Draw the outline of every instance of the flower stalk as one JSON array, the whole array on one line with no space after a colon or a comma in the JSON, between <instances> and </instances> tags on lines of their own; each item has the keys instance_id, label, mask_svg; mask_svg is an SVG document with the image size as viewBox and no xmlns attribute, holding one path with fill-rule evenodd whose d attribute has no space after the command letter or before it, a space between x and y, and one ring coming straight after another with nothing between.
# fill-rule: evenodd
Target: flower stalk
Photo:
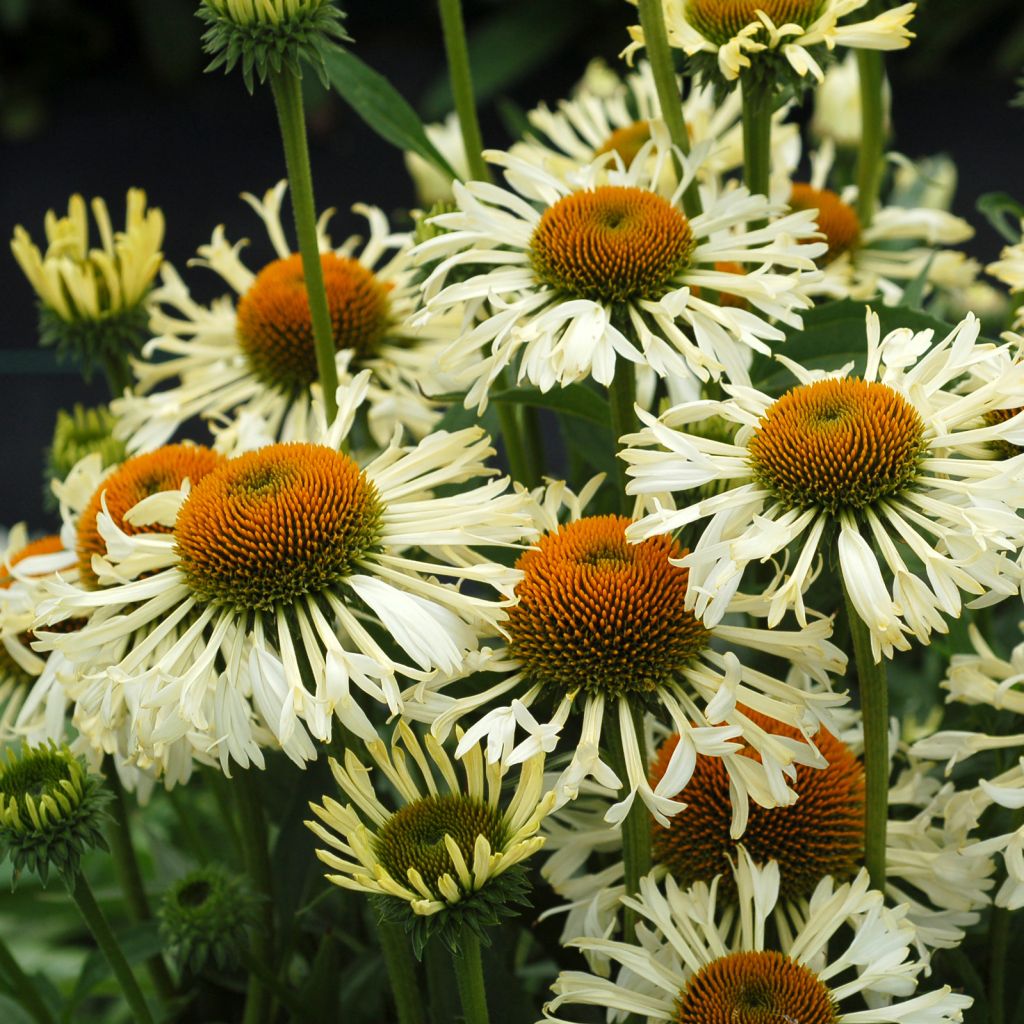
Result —
<instances>
[{"instance_id":1,"label":"flower stalk","mask_svg":"<svg viewBox=\"0 0 1024 1024\"><path fill-rule=\"evenodd\" d=\"M381 920L378 925L378 934L398 1017L398 1024L425 1024L424 1002L411 952L409 941L402 927L395 923Z\"/></svg>"},{"instance_id":2,"label":"flower stalk","mask_svg":"<svg viewBox=\"0 0 1024 1024\"><path fill-rule=\"evenodd\" d=\"M771 136L773 105L772 93L773 84L770 80L749 76L742 79L742 124L744 155L744 182L753 194L769 195L771 160Z\"/></svg>"},{"instance_id":3,"label":"flower stalk","mask_svg":"<svg viewBox=\"0 0 1024 1024\"><path fill-rule=\"evenodd\" d=\"M658 96L659 105L673 145L684 155L690 151L688 130L683 117L682 102L664 20L664 11L660 0L639 0L638 5L640 21L644 36L646 50ZM695 217L703 211L697 183L694 178L684 192L682 199L684 210L689 217ZM677 172L682 176L683 168L677 163Z\"/></svg>"},{"instance_id":4,"label":"flower stalk","mask_svg":"<svg viewBox=\"0 0 1024 1024\"><path fill-rule=\"evenodd\" d=\"M438 0L452 95L459 124L471 179L488 182L492 179L490 171L482 155L483 145L475 99L461 0Z\"/></svg>"},{"instance_id":5,"label":"flower stalk","mask_svg":"<svg viewBox=\"0 0 1024 1024\"><path fill-rule=\"evenodd\" d=\"M864 859L874 889L884 891L886 876L886 841L888 814L888 796L890 771L888 737L888 687L885 661L874 662L869 629L854 608L844 585L847 616L857 673L864 733L865 804Z\"/></svg>"},{"instance_id":6,"label":"flower stalk","mask_svg":"<svg viewBox=\"0 0 1024 1024\"><path fill-rule=\"evenodd\" d=\"M623 358L619 358L616 362L615 374L608 390L611 424L612 428L614 455L618 455L620 438L633 433L640 427L635 410L636 394L636 379L634 364ZM626 492L628 477L626 473L627 465L622 459L616 458L620 500L620 507L623 514L629 515L632 504L632 500Z\"/></svg>"},{"instance_id":7,"label":"flower stalk","mask_svg":"<svg viewBox=\"0 0 1024 1024\"><path fill-rule=\"evenodd\" d=\"M459 944L461 954L453 959L465 1024L489 1024L480 942L478 935L469 928L464 928Z\"/></svg>"},{"instance_id":8,"label":"flower stalk","mask_svg":"<svg viewBox=\"0 0 1024 1024\"><path fill-rule=\"evenodd\" d=\"M291 193L292 205L312 321L317 367L327 421L332 423L337 413L336 391L338 386L333 329L326 293L318 242L315 205L300 78L293 70L286 67L269 77L280 126Z\"/></svg>"},{"instance_id":9,"label":"flower stalk","mask_svg":"<svg viewBox=\"0 0 1024 1024\"><path fill-rule=\"evenodd\" d=\"M883 156L885 136L884 83L884 68L882 55L878 50L857 50L862 126L857 168L857 211L862 227L866 229L871 224L877 203L883 167Z\"/></svg>"}]
</instances>

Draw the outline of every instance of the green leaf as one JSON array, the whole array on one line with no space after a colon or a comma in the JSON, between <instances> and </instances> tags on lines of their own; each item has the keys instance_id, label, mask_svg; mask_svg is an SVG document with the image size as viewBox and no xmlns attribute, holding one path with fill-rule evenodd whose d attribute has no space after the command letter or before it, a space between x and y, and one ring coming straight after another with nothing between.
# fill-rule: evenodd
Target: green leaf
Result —
<instances>
[{"instance_id":1,"label":"green leaf","mask_svg":"<svg viewBox=\"0 0 1024 1024\"><path fill-rule=\"evenodd\" d=\"M4 995L0 995L0 1019L6 1024L37 1024L35 1018L22 1008L21 1004Z\"/></svg>"},{"instance_id":2,"label":"green leaf","mask_svg":"<svg viewBox=\"0 0 1024 1024\"><path fill-rule=\"evenodd\" d=\"M495 393L490 396L492 402L518 404L550 409L558 413L564 413L605 427L610 424L609 408L607 402L594 390L581 384L572 384L562 388L555 388L543 393L532 387L513 387Z\"/></svg>"},{"instance_id":3,"label":"green leaf","mask_svg":"<svg viewBox=\"0 0 1024 1024\"><path fill-rule=\"evenodd\" d=\"M866 331L866 304L850 300L841 300L819 306L803 314L803 330L787 329L787 339L775 351L809 369L836 370L851 361L855 363L855 373L864 373L867 352ZM882 335L904 326L915 331L934 330L937 339L945 336L951 329L951 325L923 312L903 306L886 306L880 304L871 306L878 316ZM757 354L751 368L751 379L753 386L769 394L780 393L795 383L792 373L783 365L772 358Z\"/></svg>"},{"instance_id":4,"label":"green leaf","mask_svg":"<svg viewBox=\"0 0 1024 1024\"><path fill-rule=\"evenodd\" d=\"M1021 240L1021 220L1024 216L1024 204L1004 192L985 193L977 200L976 209L984 215L992 226L1008 243L1015 244Z\"/></svg>"},{"instance_id":5,"label":"green leaf","mask_svg":"<svg viewBox=\"0 0 1024 1024\"><path fill-rule=\"evenodd\" d=\"M925 292L935 255L933 250L919 273L910 283L905 290L902 299L901 306L920 313L923 309Z\"/></svg>"},{"instance_id":6,"label":"green leaf","mask_svg":"<svg viewBox=\"0 0 1024 1024\"><path fill-rule=\"evenodd\" d=\"M419 118L413 109L385 78L347 50L336 47L326 56L325 65L330 83L367 125L388 142L400 149L413 151L454 179L458 176L442 155L430 141Z\"/></svg>"}]
</instances>

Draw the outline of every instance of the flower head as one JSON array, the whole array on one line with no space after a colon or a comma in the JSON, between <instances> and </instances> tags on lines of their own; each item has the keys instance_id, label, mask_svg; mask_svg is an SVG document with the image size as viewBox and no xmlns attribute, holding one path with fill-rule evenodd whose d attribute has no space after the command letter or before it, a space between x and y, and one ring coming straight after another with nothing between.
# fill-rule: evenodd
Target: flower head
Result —
<instances>
[{"instance_id":1,"label":"flower head","mask_svg":"<svg viewBox=\"0 0 1024 1024\"><path fill-rule=\"evenodd\" d=\"M115 418L107 406L85 407L76 403L71 412L62 409L58 411L53 437L47 452L47 468L48 478L62 480L67 477L75 465L92 452L99 453L103 467L109 467L124 460L126 453L124 442L114 436Z\"/></svg>"},{"instance_id":2,"label":"flower head","mask_svg":"<svg viewBox=\"0 0 1024 1024\"><path fill-rule=\"evenodd\" d=\"M164 219L160 209L146 210L146 194L137 188L128 191L125 230L114 232L105 201L96 197L90 204L100 238L99 248L90 247L88 215L84 198L76 194L70 199L66 218L48 210L45 222L47 248L43 254L22 226L16 227L10 248L39 299L42 344L56 344L60 352L78 358L87 374L109 357L118 360L139 351L147 323L145 301L162 262Z\"/></svg>"},{"instance_id":3,"label":"flower head","mask_svg":"<svg viewBox=\"0 0 1024 1024\"><path fill-rule=\"evenodd\" d=\"M207 27L203 37L204 49L214 57L207 71L223 66L228 73L240 62L246 87L252 93L255 78L262 82L285 69L300 76L303 62L311 65L326 86L327 82L325 59L334 45L349 39L341 24L346 14L335 6L335 0L201 0L197 15Z\"/></svg>"},{"instance_id":4,"label":"flower head","mask_svg":"<svg viewBox=\"0 0 1024 1024\"><path fill-rule=\"evenodd\" d=\"M101 829L106 816L103 808L109 798L99 777L89 774L82 763L66 748L52 744L6 748L6 761L0 764L0 855L11 860L16 877L26 868L40 876L45 884L51 866L69 877L75 874L82 854L91 847L107 848Z\"/></svg>"},{"instance_id":5,"label":"flower head","mask_svg":"<svg viewBox=\"0 0 1024 1024\"><path fill-rule=\"evenodd\" d=\"M424 286L424 307L412 320L426 328L458 311L475 312L478 323L447 346L439 365L468 390L466 406L486 406L488 389L506 367L545 391L590 377L606 385L613 379L617 358L648 365L659 376L745 379L751 350L769 352L768 343L785 338L775 321L800 326L797 310L807 305L799 286L824 245L806 240L814 234L813 215L805 211L776 218L767 227L748 229L748 222L772 219L782 209L740 187L705 191L703 213L690 219L680 207L681 194L698 169L680 154L685 180L667 184L661 170L673 161L663 128L655 126L655 138L645 143L629 167L612 151L583 166L569 181L513 155L491 152L488 158L505 168L509 190L474 182L454 187L457 210L431 219L445 231L415 247L414 257L433 266ZM730 303L711 302L701 290L731 295Z\"/></svg>"},{"instance_id":6,"label":"flower head","mask_svg":"<svg viewBox=\"0 0 1024 1024\"><path fill-rule=\"evenodd\" d=\"M818 549L837 535L839 569L854 609L869 627L876 659L909 646L908 634L927 643L933 631L947 631L943 615L960 615L962 591L987 602L1017 592L1020 572L1008 556L1024 546L1024 532L1017 511L1024 503L1024 458L994 461L989 446L996 441L1024 442L1021 417L995 421L993 411L1020 407L1024 398L1024 370L1008 350L978 342L979 322L971 316L932 346L932 331L895 330L882 339L876 315L869 312L866 372L862 378L851 376L849 366L830 375L806 371L787 360L800 382L778 400L750 388L727 388L727 401L681 404L658 419L642 412L645 429L626 439L631 492L646 496L653 510L628 532L634 542L711 516L711 521L692 552L680 562L691 572L687 603L709 626L719 621L748 564L796 549L794 561L785 563L764 595L770 606L769 625L792 606L803 622L802 594L813 577ZM718 414L740 427L731 442L712 441L690 427L691 422ZM733 485L720 494L676 509L667 496L712 482L727 481ZM965 395L958 390L971 368L983 363L999 368Z\"/></svg>"},{"instance_id":7,"label":"flower head","mask_svg":"<svg viewBox=\"0 0 1024 1024\"><path fill-rule=\"evenodd\" d=\"M326 876L335 885L380 896L380 911L391 918L410 913L418 916L419 948L429 935L439 932L446 943L455 944L463 925L479 931L515 910L514 904L522 901L524 882L517 867L544 844L538 833L541 821L554 804L554 793L543 794L543 753L529 759L521 766L514 795L505 802L501 794L506 768L486 762L479 747L471 748L460 761L464 782L441 745L429 735L422 746L409 726L400 722L393 735L390 751L379 739L367 745L373 761L400 796L400 806L392 811L378 799L369 771L351 750L346 751L344 766L331 759L333 776L351 802L344 806L326 796L322 806L310 805L319 820L306 823L329 848L316 851L319 858L336 873Z\"/></svg>"},{"instance_id":8,"label":"flower head","mask_svg":"<svg viewBox=\"0 0 1024 1024\"><path fill-rule=\"evenodd\" d=\"M798 1021L802 1024L841 1024L845 1022L959 1022L972 1000L944 988L915 995L918 977L927 964L909 953L916 933L905 917L906 908L885 909L880 893L869 890L866 871L841 886L830 878L823 879L804 908L792 908L776 944L769 941L769 923L779 901L779 867L773 862L759 868L742 849L736 867L738 914L726 916L719 905L717 885L700 883L685 891L669 877L662 888L650 875L640 880L640 896L623 899L646 924L640 946L601 938L579 940L572 944L588 952L600 952L621 966L614 980L579 971L563 972L552 986L555 997L545 1006L546 1020L569 1024L558 1012L568 1004L597 1006L681 1024L734 1024L738 1022ZM872 1010L857 1009L862 998Z\"/></svg>"}]
</instances>

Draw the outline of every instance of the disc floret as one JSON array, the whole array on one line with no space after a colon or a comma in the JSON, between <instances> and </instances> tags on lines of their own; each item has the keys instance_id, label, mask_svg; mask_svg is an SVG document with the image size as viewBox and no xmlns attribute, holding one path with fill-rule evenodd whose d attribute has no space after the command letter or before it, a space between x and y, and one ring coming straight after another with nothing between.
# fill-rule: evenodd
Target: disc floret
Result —
<instances>
[{"instance_id":1,"label":"disc floret","mask_svg":"<svg viewBox=\"0 0 1024 1024\"><path fill-rule=\"evenodd\" d=\"M88 848L107 848L100 828L106 818L104 807L109 798L102 786L102 779L88 773L82 761L73 755L67 747L51 743L34 747L25 744L19 749L9 747L0 769L0 855L11 859L16 877L25 869L38 874L45 884L51 866L69 878L76 874L81 856Z\"/></svg>"},{"instance_id":2,"label":"disc floret","mask_svg":"<svg viewBox=\"0 0 1024 1024\"><path fill-rule=\"evenodd\" d=\"M684 7L686 20L706 38L717 45L723 45L752 25L759 25L758 10L769 17L776 27L791 24L806 29L818 18L826 4L826 0L686 0Z\"/></svg>"},{"instance_id":3,"label":"disc floret","mask_svg":"<svg viewBox=\"0 0 1024 1024\"><path fill-rule=\"evenodd\" d=\"M856 211L835 192L825 188L816 188L810 184L797 182L792 185L789 204L792 210L817 210L817 223L820 232L825 235L828 245L828 251L821 259L821 263L828 264L845 253L857 248L861 238L861 224Z\"/></svg>"}]
</instances>

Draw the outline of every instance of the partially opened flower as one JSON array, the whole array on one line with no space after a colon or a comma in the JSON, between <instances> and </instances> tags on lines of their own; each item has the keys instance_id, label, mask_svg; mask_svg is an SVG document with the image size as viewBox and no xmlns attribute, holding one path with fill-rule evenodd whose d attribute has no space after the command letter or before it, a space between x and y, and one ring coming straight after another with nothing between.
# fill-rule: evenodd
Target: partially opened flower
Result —
<instances>
[{"instance_id":1,"label":"partially opened flower","mask_svg":"<svg viewBox=\"0 0 1024 1024\"><path fill-rule=\"evenodd\" d=\"M312 406L310 387L318 378L312 323L300 256L289 247L280 216L286 185L283 180L260 199L246 193L243 197L262 219L277 257L255 274L239 258L243 243L230 244L219 226L208 245L200 247L197 264L214 270L237 295L237 303L226 295L205 308L194 301L176 270L165 266L161 286L154 292L151 328L156 334L134 365L138 381L135 394L124 396L111 406L119 418L118 431L133 452L148 450L168 442L182 424L197 415L220 425L243 412L263 418L272 437L287 441L307 436ZM434 321L434 332L410 330L405 324L417 294L407 256L408 236L391 232L384 214L376 208L356 206L368 221L370 236L363 246L355 235L334 249L325 233L325 220L321 221L319 243L340 379L345 384L359 368L372 370L367 417L371 434L381 446L387 443L397 423L422 437L438 419L437 409L423 398L423 390L445 390L432 379L430 369L441 344L455 336L451 323Z\"/></svg>"},{"instance_id":2,"label":"partially opened flower","mask_svg":"<svg viewBox=\"0 0 1024 1024\"><path fill-rule=\"evenodd\" d=\"M614 152L627 170L661 124L660 106L649 62L639 61L636 69L620 79L609 71L615 86L595 88L586 75L569 99L560 100L554 110L543 104L526 114L530 127L524 139L510 146L510 153L568 180L583 166L607 153ZM702 146L707 152L698 169L699 176L718 176L742 167L743 155L740 97L735 93L716 103L711 86L693 85L683 102L683 114L692 147ZM773 170L780 175L791 174L801 155L798 126L785 121L789 109L783 106L773 117ZM667 183L675 181L675 165L670 161L659 168ZM655 161L657 154L645 149L648 158Z\"/></svg>"},{"instance_id":3,"label":"partially opened flower","mask_svg":"<svg viewBox=\"0 0 1024 1024\"><path fill-rule=\"evenodd\" d=\"M1024 291L1024 240L1017 243L1005 246L1000 253L1000 259L988 265L986 271L1008 287L1012 295L1017 295ZM1017 312L1014 323L1016 327L1024 327L1024 306L1019 306ZM1024 222L1022 222L1022 232L1024 232Z\"/></svg>"},{"instance_id":4,"label":"partially opened flower","mask_svg":"<svg viewBox=\"0 0 1024 1024\"><path fill-rule=\"evenodd\" d=\"M78 521L83 584L50 583L52 597L40 612L45 623L87 614L89 621L77 634L40 633L40 647L60 650L81 666L82 688L76 695L76 722L116 738L119 752L143 765L186 778L192 756L218 765L263 763L260 745L275 742L299 765L317 755L311 738L329 739L334 715L367 740L377 734L358 698L400 711L398 676L416 680L436 670L456 671L480 634L497 628L520 573L489 561L474 549L481 545L512 545L531 534L522 494L507 492L508 479L476 484L442 498L434 490L491 475L483 461L494 452L480 429L436 433L407 449L394 444L363 468L341 448L369 382L366 371L352 390L338 389L339 416L328 429L317 406L316 428L305 441L269 445L228 460L207 452L214 463L199 477L141 494L139 479L125 510L112 511L130 469L148 458L154 471L188 451L173 445L129 461L103 481L94 499L102 511Z\"/></svg>"},{"instance_id":5,"label":"partially opened flower","mask_svg":"<svg viewBox=\"0 0 1024 1024\"><path fill-rule=\"evenodd\" d=\"M895 50L907 47L914 35L906 27L917 5L910 2L861 20L839 21L865 7L869 0L661 0L670 44L683 50L693 61L694 69L709 78L716 77L725 83L734 82L748 68L751 74L786 75L797 82L809 74L819 81L825 77L821 65L837 45L856 49ZM634 41L626 50L627 55L644 46L643 28L634 26L629 30Z\"/></svg>"},{"instance_id":6,"label":"partially opened flower","mask_svg":"<svg viewBox=\"0 0 1024 1024\"><path fill-rule=\"evenodd\" d=\"M1015 363L1008 349L979 342L979 322L970 316L934 345L932 331L895 330L882 339L877 316L867 313L867 362L863 378L851 376L852 364L827 376L785 360L800 382L777 400L752 388L727 385L728 399L683 404L658 419L640 412L646 427L628 438L629 492L645 496L650 513L628 531L634 543L711 517L693 551L679 563L691 572L686 604L710 626L721 621L748 565L792 552L763 596L770 604L769 626L792 607L804 622L803 596L824 545L836 544L839 572L854 609L868 627L876 660L909 647L909 635L927 643L934 631L946 632L945 616L959 616L964 592L983 603L998 600L1018 591L1021 573L1009 556L1024 546L1024 458L994 461L989 445L998 440L1024 443L1024 416L993 422L994 411L1024 406L1024 364ZM962 395L956 389L972 366L994 358L1002 368L997 377ZM739 427L731 443L705 437L689 424L718 415ZM673 496L716 480L731 483L725 492L676 509Z\"/></svg>"},{"instance_id":7,"label":"partially opened flower","mask_svg":"<svg viewBox=\"0 0 1024 1024\"><path fill-rule=\"evenodd\" d=\"M849 185L838 193L827 187L835 150L829 143L812 156L812 170L809 182L793 181L778 191L792 210L817 210L817 228L826 238L829 250L818 260L824 277L807 285L807 294L837 299L869 300L880 294L885 305L899 304L907 287L924 274L930 292L949 276L946 262L939 258L949 251L943 248L971 239L975 231L967 221L939 208L884 205L874 213L870 226L863 226L856 210L857 188Z\"/></svg>"},{"instance_id":8,"label":"partially opened flower","mask_svg":"<svg viewBox=\"0 0 1024 1024\"><path fill-rule=\"evenodd\" d=\"M607 386L613 380L617 359L646 364L660 376L744 379L752 351L770 352L769 342L784 340L780 323L800 327L799 309L810 305L799 289L825 245L806 241L815 231L811 212L789 213L738 186L720 192L705 188L703 213L691 219L681 210L681 195L698 168L680 154L685 179L673 186L662 173L674 154L656 124L653 139L644 144L629 168L611 151L581 168L571 183L513 155L490 151L490 161L505 168L509 190L477 181L455 186L456 211L432 217L430 223L445 230L413 250L418 262L434 264L424 286L424 307L412 320L425 327L463 311L467 329L443 353L440 366L468 390L466 406L486 406L488 390L505 370L545 391L590 377ZM735 301L715 302L705 292L726 293Z\"/></svg>"},{"instance_id":9,"label":"partially opened flower","mask_svg":"<svg viewBox=\"0 0 1024 1024\"><path fill-rule=\"evenodd\" d=\"M916 935L902 908L886 909L881 893L869 889L866 871L842 886L829 877L820 882L804 908L790 908L785 925L778 919L779 869L774 862L758 867L742 849L736 867L736 912L724 910L716 884L698 883L686 891L669 877L662 888L650 875L640 880L640 896L623 899L641 918L636 945L604 939L581 939L572 944L585 951L600 952L621 966L614 981L581 971L563 971L552 987L555 997L545 1006L546 1020L570 1024L558 1011L570 1004L606 1007L611 1012L685 1024L733 1024L760 1021L798 1022L804 1024L932 1024L960 1021L973 1000L944 988L915 994L924 963L910 954Z\"/></svg>"},{"instance_id":10,"label":"partially opened flower","mask_svg":"<svg viewBox=\"0 0 1024 1024\"><path fill-rule=\"evenodd\" d=\"M543 753L532 756L513 772L518 778L512 794L502 792L508 769L486 761L479 746L474 745L455 763L431 735L421 744L407 723L398 723L389 749L380 739L367 744L373 762L398 794L398 806L392 810L379 797L370 772L351 749L346 751L343 766L331 758L332 774L350 802L344 805L328 796L311 808L319 820L305 823L330 848L317 850L317 857L333 871L325 877L338 886L379 896L382 915L396 919L410 913L429 920L419 931L418 946L431 934L439 934L449 944L456 943L464 925L478 932L512 912L523 899L526 884L519 866L543 846L539 825L554 803L554 793L543 793Z\"/></svg>"},{"instance_id":11,"label":"partially opened flower","mask_svg":"<svg viewBox=\"0 0 1024 1024\"><path fill-rule=\"evenodd\" d=\"M432 724L433 733L443 738L455 723L484 714L468 727L457 754L486 736L488 757L516 762L540 750L571 749L571 758L557 785L560 800L572 799L588 776L620 793L621 800L607 811L607 821L621 821L637 794L661 823L683 806L677 796L690 777L699 753L723 760L736 794L738 817L744 817L748 798L767 806L792 802L794 764L825 764L811 737L845 696L826 689L810 692L749 663L751 650L768 654L827 687L830 673L843 672L846 658L828 641L832 624L824 619L798 630L767 630L756 625L764 604L736 594L732 610L749 614L750 626L719 625L712 629L685 608L687 572L673 564L686 554L669 536L658 536L636 546L626 542L627 517L582 515L582 503L568 496L573 521L560 525L557 516L564 489L555 484L538 501L536 523L547 531L516 565L523 574L503 628L508 640L472 667L497 678L475 677L473 690L454 693L442 674L411 690L407 713ZM635 717L651 706L661 709L682 736L660 779L649 781ZM601 757L612 732L620 734L627 777L621 779ZM575 742L561 735L572 711L582 712L582 732ZM769 733L751 710L792 726L789 734ZM736 756L744 742L757 751L757 759Z\"/></svg>"}]
</instances>

